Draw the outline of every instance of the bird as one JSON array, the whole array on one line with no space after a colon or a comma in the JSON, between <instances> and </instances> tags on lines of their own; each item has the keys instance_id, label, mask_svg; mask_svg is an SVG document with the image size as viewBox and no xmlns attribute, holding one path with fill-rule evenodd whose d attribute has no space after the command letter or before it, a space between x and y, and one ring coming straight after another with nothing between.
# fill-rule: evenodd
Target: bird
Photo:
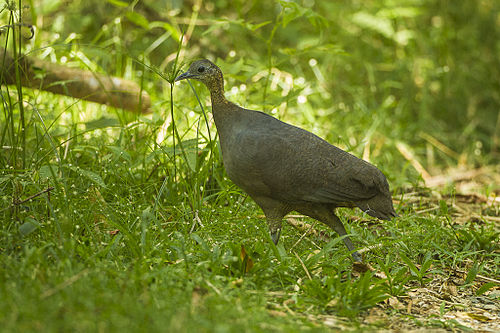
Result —
<instances>
[{"instance_id":1,"label":"bird","mask_svg":"<svg viewBox=\"0 0 500 333\"><path fill-rule=\"evenodd\" d=\"M264 212L272 241L277 246L280 237L283 219L288 213L295 211L324 223L339 235L344 236L343 241L355 262L362 262L362 257L350 239L342 222L334 211L339 207L359 208L370 216L389 221L396 216L387 179L377 167L329 143L313 133L279 120L263 112L243 108L225 99L223 74L220 68L208 59L201 59L193 62L185 72L175 78L175 82L187 79L193 79L202 82L209 90L214 121L219 135L223 164L229 178L249 195Z\"/></svg>"}]
</instances>

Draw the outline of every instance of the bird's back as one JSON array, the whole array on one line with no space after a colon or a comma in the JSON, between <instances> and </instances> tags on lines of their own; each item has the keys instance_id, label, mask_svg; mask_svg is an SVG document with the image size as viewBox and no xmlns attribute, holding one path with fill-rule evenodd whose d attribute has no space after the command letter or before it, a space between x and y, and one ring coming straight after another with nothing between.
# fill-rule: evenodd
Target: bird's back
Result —
<instances>
[{"instance_id":1,"label":"bird's back","mask_svg":"<svg viewBox=\"0 0 500 333\"><path fill-rule=\"evenodd\" d=\"M390 199L389 187L385 176L374 166L330 144L312 133L283 122L262 112L243 109L233 104L235 109L231 114L230 120L220 127L216 122L220 137L225 168L230 178L239 186L252 196L266 196L272 199L290 203L307 202L330 204L334 206L345 206L350 204L365 203L378 197ZM390 207L383 207L389 216L392 210L392 201Z\"/></svg>"}]
</instances>

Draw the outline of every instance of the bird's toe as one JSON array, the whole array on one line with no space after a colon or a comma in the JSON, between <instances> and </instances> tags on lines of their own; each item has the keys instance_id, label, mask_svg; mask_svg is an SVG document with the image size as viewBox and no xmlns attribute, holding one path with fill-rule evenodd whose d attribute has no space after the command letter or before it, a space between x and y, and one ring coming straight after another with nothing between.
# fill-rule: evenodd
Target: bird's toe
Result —
<instances>
[{"instance_id":1,"label":"bird's toe","mask_svg":"<svg viewBox=\"0 0 500 333\"><path fill-rule=\"evenodd\" d=\"M277 245L280 237L281 229L278 229L270 232L271 238L274 244Z\"/></svg>"},{"instance_id":2,"label":"bird's toe","mask_svg":"<svg viewBox=\"0 0 500 333\"><path fill-rule=\"evenodd\" d=\"M361 262L363 261L362 258L361 254L358 252L356 251L352 253L352 256L355 262Z\"/></svg>"}]
</instances>

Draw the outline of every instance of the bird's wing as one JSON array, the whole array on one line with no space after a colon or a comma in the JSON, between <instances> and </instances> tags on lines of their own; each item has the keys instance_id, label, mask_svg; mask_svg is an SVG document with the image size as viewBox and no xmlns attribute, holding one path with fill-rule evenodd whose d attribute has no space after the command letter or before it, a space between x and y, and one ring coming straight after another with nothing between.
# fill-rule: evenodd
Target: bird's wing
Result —
<instances>
[{"instance_id":1,"label":"bird's wing","mask_svg":"<svg viewBox=\"0 0 500 333\"><path fill-rule=\"evenodd\" d=\"M342 170L328 170L328 166L324 169L325 181L319 182L312 186L305 187L302 198L307 201L329 203L334 203L353 202L370 199L380 193L380 188L373 178L374 174L373 171L368 169L369 174L365 176L348 169Z\"/></svg>"},{"instance_id":2,"label":"bird's wing","mask_svg":"<svg viewBox=\"0 0 500 333\"><path fill-rule=\"evenodd\" d=\"M385 177L376 167L334 146L313 134L297 127L287 124L259 112L257 116L252 118L255 123L252 127L246 127L244 132L238 137L240 145L247 147L250 154L248 163L249 167L244 169L239 166L239 172L247 172L241 178L247 182L252 170L257 171L259 179L274 197L287 201L306 201L330 203L339 203L360 201L369 199L381 192L381 184L385 182Z\"/></svg>"},{"instance_id":3,"label":"bird's wing","mask_svg":"<svg viewBox=\"0 0 500 333\"><path fill-rule=\"evenodd\" d=\"M374 166L320 139L322 141L314 142L310 148L317 153L314 159L305 160L304 168L311 170L310 176L304 179L303 185L298 187L303 200L316 202L333 203L355 202L369 199L384 191L388 186L385 176Z\"/></svg>"}]
</instances>

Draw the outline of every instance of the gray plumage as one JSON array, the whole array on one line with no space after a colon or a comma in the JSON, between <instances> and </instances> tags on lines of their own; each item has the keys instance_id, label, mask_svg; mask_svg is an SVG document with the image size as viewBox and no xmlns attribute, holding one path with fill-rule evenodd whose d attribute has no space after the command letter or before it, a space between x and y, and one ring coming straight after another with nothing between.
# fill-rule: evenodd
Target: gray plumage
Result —
<instances>
[{"instance_id":1,"label":"gray plumage","mask_svg":"<svg viewBox=\"0 0 500 333\"><path fill-rule=\"evenodd\" d=\"M316 135L294 126L283 122L262 112L244 109L226 100L224 96L222 71L209 60L200 60L193 63L187 72L177 77L176 81L191 78L203 82L210 90L214 120L219 134L224 166L230 179L250 195L263 210L267 220L272 239L277 244L280 235L282 218L291 211L296 211L325 223L342 236L346 234L345 228L333 211L338 207L358 207L371 216L387 220L397 216L394 210L387 180L381 171L371 164L352 155L330 144ZM344 242L356 261L361 261L361 257L348 237L344 237Z\"/></svg>"}]
</instances>

